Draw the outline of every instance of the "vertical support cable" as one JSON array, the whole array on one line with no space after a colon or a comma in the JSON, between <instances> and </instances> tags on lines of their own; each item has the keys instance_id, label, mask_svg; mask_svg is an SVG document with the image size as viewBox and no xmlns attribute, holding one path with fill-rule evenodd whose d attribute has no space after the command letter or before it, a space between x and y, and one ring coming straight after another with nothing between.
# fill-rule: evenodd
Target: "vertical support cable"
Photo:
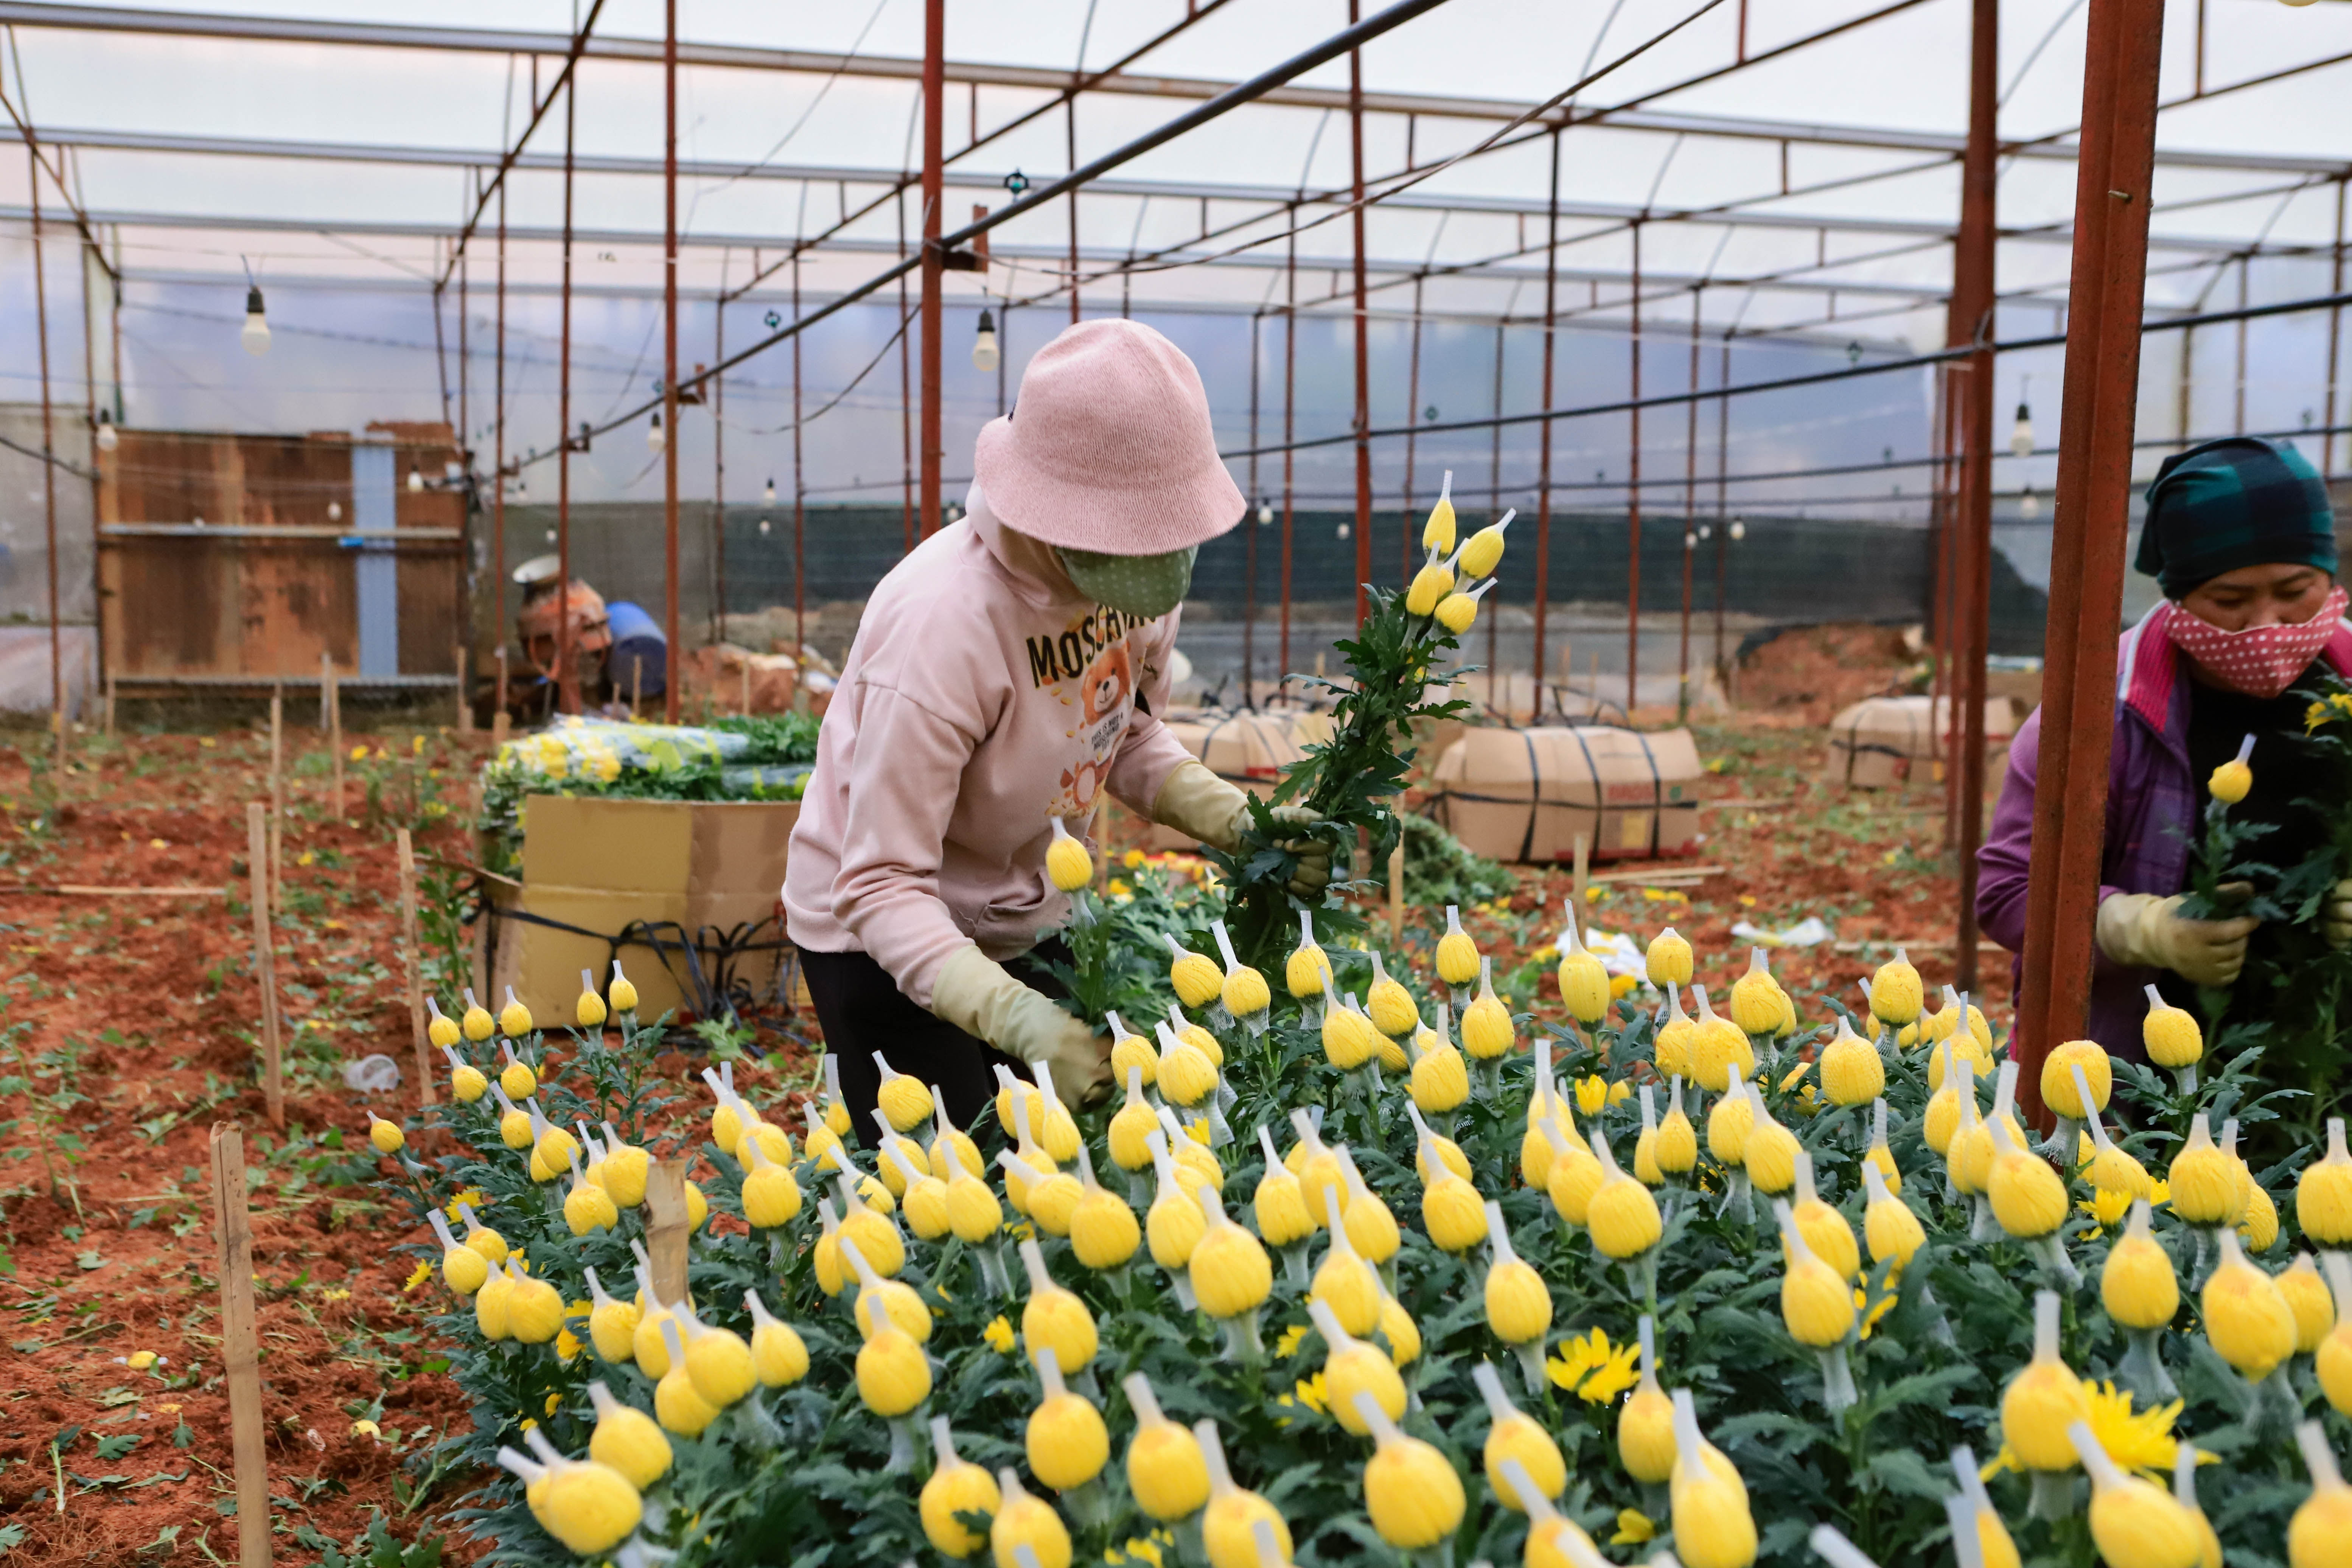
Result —
<instances>
[{"instance_id":1,"label":"vertical support cable","mask_svg":"<svg viewBox=\"0 0 2352 1568\"><path fill-rule=\"evenodd\" d=\"M942 466L941 396L943 306L943 259L939 241L942 233L943 163L944 0L926 0L923 90L923 251L921 275L920 536L927 538L940 526Z\"/></svg>"},{"instance_id":2,"label":"vertical support cable","mask_svg":"<svg viewBox=\"0 0 2352 1568\"><path fill-rule=\"evenodd\" d=\"M1277 689L1286 692L1292 668L1290 638L1293 586L1294 535L1295 404L1297 308L1297 205L1293 204L1286 214L1287 245L1286 262L1283 488L1280 580L1279 665Z\"/></svg>"},{"instance_id":3,"label":"vertical support cable","mask_svg":"<svg viewBox=\"0 0 2352 1568\"><path fill-rule=\"evenodd\" d=\"M1508 304L1496 322L1493 389L1493 412L1496 422L1491 430L1490 479L1487 518L1490 524L1499 516L1502 509L1502 489L1500 481L1505 371L1506 330ZM1485 616L1487 632L1486 661L1488 679L1487 705L1491 710L1496 706L1500 608L1499 602Z\"/></svg>"},{"instance_id":4,"label":"vertical support cable","mask_svg":"<svg viewBox=\"0 0 2352 1568\"><path fill-rule=\"evenodd\" d=\"M796 670L800 669L805 641L804 486L803 411L803 334L795 333L792 340L793 403L794 662ZM797 244L792 258L792 308L796 321L802 309L801 279L801 250Z\"/></svg>"},{"instance_id":5,"label":"vertical support cable","mask_svg":"<svg viewBox=\"0 0 2352 1568\"><path fill-rule=\"evenodd\" d=\"M1956 559L1956 622L1953 643L1958 661L1951 690L1957 712L1958 830L1955 839L1958 878L1956 987L1974 994L1977 988L1977 856L1983 827L1985 662L1989 628L1991 483L1996 262L1999 0L1974 0L1971 50L1970 108L1949 332L1952 344L1983 344L1955 370L1962 470ZM2132 295L2134 358L2137 344L2138 290ZM2112 638L2114 603L2099 637Z\"/></svg>"},{"instance_id":6,"label":"vertical support cable","mask_svg":"<svg viewBox=\"0 0 2352 1568\"><path fill-rule=\"evenodd\" d=\"M2333 433L2338 426L2337 399L2344 308L2339 303L2329 311L2326 414L2322 426L2332 434L2323 437L2323 453L2320 466L2324 478L2332 481L2336 470L2334 458L2337 437ZM2340 296L2345 290L2347 194L2348 175L2338 175L2332 260L2331 292Z\"/></svg>"},{"instance_id":7,"label":"vertical support cable","mask_svg":"<svg viewBox=\"0 0 2352 1568\"><path fill-rule=\"evenodd\" d=\"M916 541L915 464L912 425L913 408L908 316L908 290L904 274L897 280L900 322L898 353L901 380L902 508L902 552L911 553ZM900 189L896 202L899 258L904 260L907 239L904 188Z\"/></svg>"},{"instance_id":8,"label":"vertical support cable","mask_svg":"<svg viewBox=\"0 0 2352 1568\"><path fill-rule=\"evenodd\" d=\"M1409 355L1407 428L1403 476L1402 515L1400 526L1401 564L1400 588L1409 588L1415 574L1413 518L1417 437L1420 400L1418 393L1423 323L1423 277L1417 275L1413 282L1412 317Z\"/></svg>"},{"instance_id":9,"label":"vertical support cable","mask_svg":"<svg viewBox=\"0 0 2352 1568\"><path fill-rule=\"evenodd\" d=\"M493 439L494 443L492 551L494 574L493 590L496 610L492 630L498 645L503 647L507 635L506 479L506 435L507 404L505 384L506 311L507 195L502 184L499 195L497 236Z\"/></svg>"},{"instance_id":10,"label":"vertical support cable","mask_svg":"<svg viewBox=\"0 0 2352 1568\"><path fill-rule=\"evenodd\" d=\"M665 100L664 174L665 236L663 423L665 602L664 628L667 662L674 668L679 646L679 514L678 469L680 440L677 392L677 278L678 258L677 194L677 0L665 0L664 78ZM675 725L679 720L679 681L666 677L664 683L664 721Z\"/></svg>"},{"instance_id":11,"label":"vertical support cable","mask_svg":"<svg viewBox=\"0 0 2352 1568\"><path fill-rule=\"evenodd\" d=\"M1694 395L1687 406L1685 500L1682 521L1681 598L1677 702L1677 722L1687 722L1690 710L1690 642L1696 536L1696 479L1699 378L1701 370L1701 307L1704 289L1693 287L1687 390Z\"/></svg>"},{"instance_id":12,"label":"vertical support cable","mask_svg":"<svg viewBox=\"0 0 2352 1568\"><path fill-rule=\"evenodd\" d=\"M1069 317L1071 325L1077 324L1081 318L1079 226L1079 192L1074 187L1068 195L1068 257ZM1066 140L1067 168L1074 170L1078 167L1076 130L1076 94L1074 89L1066 105Z\"/></svg>"},{"instance_id":13,"label":"vertical support cable","mask_svg":"<svg viewBox=\"0 0 2352 1568\"><path fill-rule=\"evenodd\" d=\"M2233 382L2233 435L2243 435L2245 430L2248 322L2242 313L2235 325L2235 363ZM2237 308L2242 313L2248 308L2250 300L2249 277L2251 256L2240 256L2238 268Z\"/></svg>"},{"instance_id":14,"label":"vertical support cable","mask_svg":"<svg viewBox=\"0 0 2352 1568\"><path fill-rule=\"evenodd\" d=\"M2013 1051L2021 1040L2021 1108L2039 1118L2039 1064L2054 1044L2081 1035L2087 1011L2105 826L2140 341L2163 0L2090 0L2053 554L2041 752L2035 799L2024 972Z\"/></svg>"},{"instance_id":15,"label":"vertical support cable","mask_svg":"<svg viewBox=\"0 0 2352 1568\"><path fill-rule=\"evenodd\" d=\"M1548 661L1547 626L1552 488L1553 423L1548 419L1539 422L1538 491L1534 582L1535 601L1531 672L1530 723L1539 722L1543 707L1542 695ZM1561 130L1555 126L1551 139L1545 254L1544 312L1541 365L1540 408L1549 409L1553 405L1557 290L1557 258L1561 146Z\"/></svg>"},{"instance_id":16,"label":"vertical support cable","mask_svg":"<svg viewBox=\"0 0 2352 1568\"><path fill-rule=\"evenodd\" d=\"M1714 531L1715 561L1714 647L1712 663L1727 701L1731 693L1731 674L1725 652L1727 598L1727 552L1730 522L1727 508L1727 440L1730 397L1715 398L1717 419L1717 453ZM1725 328L1718 357L1718 387L1728 388L1730 382L1731 340L1735 328Z\"/></svg>"},{"instance_id":17,"label":"vertical support cable","mask_svg":"<svg viewBox=\"0 0 2352 1568\"><path fill-rule=\"evenodd\" d=\"M724 374L722 369L714 371L709 386L712 407L714 447L714 485L712 523L713 575L713 618L717 640L726 640L726 519L724 447ZM722 259L722 285L714 299L714 365L723 367L726 362L724 344L724 312L728 301L723 279L726 262Z\"/></svg>"},{"instance_id":18,"label":"vertical support cable","mask_svg":"<svg viewBox=\"0 0 2352 1568\"><path fill-rule=\"evenodd\" d=\"M1261 363L1261 334L1264 311L1262 307L1250 317L1250 390L1248 434L1249 457L1248 485L1243 524L1245 546L1243 637L1243 707L1255 710L1254 638L1256 596L1258 510L1261 506L1259 438Z\"/></svg>"},{"instance_id":19,"label":"vertical support cable","mask_svg":"<svg viewBox=\"0 0 2352 1568\"><path fill-rule=\"evenodd\" d=\"M1366 258L1366 225L1360 49L1349 51L1351 171L1351 234L1352 237L1356 562L1355 621L1360 626L1368 615L1368 585L1371 572L1371 503L1372 478L1370 443L1368 299ZM1360 0L1349 0L1349 17L1351 26L1360 20Z\"/></svg>"},{"instance_id":20,"label":"vertical support cable","mask_svg":"<svg viewBox=\"0 0 2352 1568\"><path fill-rule=\"evenodd\" d=\"M2337 306L2328 310L2328 416L2318 423L2331 434L2319 437L2319 473L2325 480L2336 479L2336 390L2345 332L2345 307ZM2345 289L2345 182L2352 176L2336 175L2336 253L2327 294L2342 294Z\"/></svg>"},{"instance_id":21,"label":"vertical support cable","mask_svg":"<svg viewBox=\"0 0 2352 1568\"><path fill-rule=\"evenodd\" d=\"M61 605L56 505L56 465L53 444L53 417L46 305L46 276L39 185L42 172L37 144L26 133L31 195L32 239L36 278L36 310L39 361L47 606L52 691L53 784L63 793L67 756L67 721L62 658Z\"/></svg>"},{"instance_id":22,"label":"vertical support cable","mask_svg":"<svg viewBox=\"0 0 2352 1568\"><path fill-rule=\"evenodd\" d=\"M1642 222L1637 218L1631 226L1632 257L1632 312L1629 361L1630 399L1628 517L1629 571L1628 575L1628 665L1625 710L1629 724L1637 701L1643 529L1641 492L1642 416Z\"/></svg>"},{"instance_id":23,"label":"vertical support cable","mask_svg":"<svg viewBox=\"0 0 2352 1568\"><path fill-rule=\"evenodd\" d=\"M570 426L573 215L576 115L576 72L566 77L564 87L566 100L562 239L558 473L558 538L559 547L556 694L559 710L569 714L580 711L580 696L572 656L572 637L569 590L571 576L569 493L570 458L573 438Z\"/></svg>"}]
</instances>

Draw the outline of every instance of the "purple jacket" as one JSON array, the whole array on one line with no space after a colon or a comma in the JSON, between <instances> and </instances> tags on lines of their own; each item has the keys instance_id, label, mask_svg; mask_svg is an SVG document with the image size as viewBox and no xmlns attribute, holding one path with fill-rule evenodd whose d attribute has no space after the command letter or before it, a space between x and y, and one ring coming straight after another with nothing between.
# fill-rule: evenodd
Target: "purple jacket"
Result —
<instances>
[{"instance_id":1,"label":"purple jacket","mask_svg":"<svg viewBox=\"0 0 2352 1568\"><path fill-rule=\"evenodd\" d=\"M2165 634L2160 615L2153 612L2123 636L2118 655L2116 725L2110 758L2099 900L2119 892L2169 895L2183 891L2200 794L2186 753L2190 684L2182 678L2181 656ZM2012 741L2006 773L1990 830L1979 855L1978 918L1984 933L2016 955L2024 947L2031 841L2042 714L2037 708ZM2089 1036L2111 1053L2145 1061L2140 1028L2147 1010L2145 986L2158 978L2154 969L2121 966L2096 953L2089 1007ZM2352 627L2339 626L2322 655L2339 674L2352 677ZM2021 960L2013 961L2013 986L2021 983Z\"/></svg>"}]
</instances>

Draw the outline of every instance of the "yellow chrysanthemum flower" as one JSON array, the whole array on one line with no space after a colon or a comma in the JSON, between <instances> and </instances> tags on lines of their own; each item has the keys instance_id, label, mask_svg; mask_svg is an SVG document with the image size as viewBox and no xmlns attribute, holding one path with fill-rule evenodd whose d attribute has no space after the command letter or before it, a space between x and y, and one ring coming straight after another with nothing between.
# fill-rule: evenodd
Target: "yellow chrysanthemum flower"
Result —
<instances>
[{"instance_id":1,"label":"yellow chrysanthemum flower","mask_svg":"<svg viewBox=\"0 0 2352 1568\"><path fill-rule=\"evenodd\" d=\"M1609 1542L1613 1545L1636 1545L1654 1540L1658 1531L1654 1521L1639 1510L1629 1508L1619 1510L1616 1520L1616 1530Z\"/></svg>"},{"instance_id":2,"label":"yellow chrysanthemum flower","mask_svg":"<svg viewBox=\"0 0 2352 1568\"><path fill-rule=\"evenodd\" d=\"M982 1330L982 1336L988 1344L1000 1354L1010 1354L1013 1351L1015 1341L1014 1333L1006 1317L1000 1314Z\"/></svg>"}]
</instances>

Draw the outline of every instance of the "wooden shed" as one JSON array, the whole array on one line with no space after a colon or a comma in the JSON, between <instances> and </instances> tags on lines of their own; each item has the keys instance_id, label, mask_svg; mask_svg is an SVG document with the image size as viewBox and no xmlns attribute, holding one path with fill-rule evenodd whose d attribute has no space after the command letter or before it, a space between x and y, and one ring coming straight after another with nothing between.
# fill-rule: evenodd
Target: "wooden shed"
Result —
<instances>
[{"instance_id":1,"label":"wooden shed","mask_svg":"<svg viewBox=\"0 0 2352 1568\"><path fill-rule=\"evenodd\" d=\"M458 681L459 643L465 637L466 488L447 477L460 457L446 424L372 424L363 431L282 436L121 429L115 450L100 455L97 526L101 633L109 679L124 690L315 685L325 656L342 683L365 688L453 688Z\"/></svg>"}]
</instances>

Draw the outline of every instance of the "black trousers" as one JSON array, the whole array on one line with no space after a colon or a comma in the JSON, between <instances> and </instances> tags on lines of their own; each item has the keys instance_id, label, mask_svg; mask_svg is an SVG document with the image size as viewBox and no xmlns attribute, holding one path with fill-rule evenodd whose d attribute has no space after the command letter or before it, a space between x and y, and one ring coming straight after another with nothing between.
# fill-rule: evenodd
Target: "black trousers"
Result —
<instances>
[{"instance_id":1,"label":"black trousers","mask_svg":"<svg viewBox=\"0 0 2352 1568\"><path fill-rule=\"evenodd\" d=\"M853 1122L853 1135L860 1147L874 1148L879 1134L873 1117L881 1079L872 1055L878 1050L894 1069L939 1087L949 1116L960 1129L969 1130L996 1091L993 1067L1003 1065L1028 1079L1028 1066L913 1004L888 973L864 952L831 952L803 951L799 956L829 1054L838 1058L841 1088ZM1009 973L1032 988L1057 999L1068 994L1045 965L1045 960L1069 962L1066 947L1051 941L1004 964Z\"/></svg>"}]
</instances>

